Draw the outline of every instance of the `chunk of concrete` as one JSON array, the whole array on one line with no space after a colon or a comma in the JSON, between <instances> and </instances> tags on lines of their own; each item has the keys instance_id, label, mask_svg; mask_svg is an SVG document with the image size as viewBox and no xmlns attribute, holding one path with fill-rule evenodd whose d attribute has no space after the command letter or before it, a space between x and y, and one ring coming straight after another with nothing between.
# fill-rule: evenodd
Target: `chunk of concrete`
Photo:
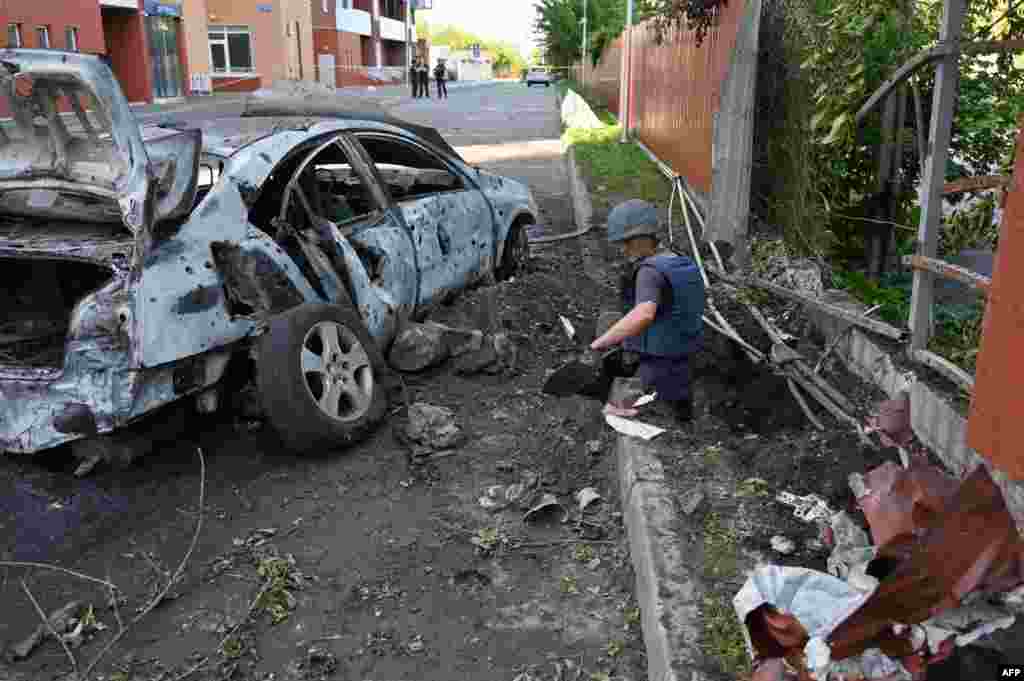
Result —
<instances>
[{"instance_id":1,"label":"chunk of concrete","mask_svg":"<svg viewBox=\"0 0 1024 681\"><path fill-rule=\"evenodd\" d=\"M444 327L433 324L417 324L413 323L405 326L398 334L389 352L389 364L397 370L404 372L417 372L438 365L449 357L449 347L446 341Z\"/></svg>"},{"instance_id":2,"label":"chunk of concrete","mask_svg":"<svg viewBox=\"0 0 1024 681\"><path fill-rule=\"evenodd\" d=\"M454 412L447 408L419 402L410 405L406 430L406 434L412 442L437 450L446 449L458 446L464 441L464 435L461 428L456 424Z\"/></svg>"}]
</instances>

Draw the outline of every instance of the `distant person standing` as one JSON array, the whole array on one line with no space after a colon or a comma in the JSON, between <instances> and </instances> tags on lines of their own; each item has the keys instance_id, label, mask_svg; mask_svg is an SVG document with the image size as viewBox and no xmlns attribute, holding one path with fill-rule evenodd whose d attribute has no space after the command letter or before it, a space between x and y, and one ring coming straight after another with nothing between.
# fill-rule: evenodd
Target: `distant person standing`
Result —
<instances>
[{"instance_id":1,"label":"distant person standing","mask_svg":"<svg viewBox=\"0 0 1024 681\"><path fill-rule=\"evenodd\" d=\"M419 59L415 57L412 61L409 73L409 78L412 90L412 94L413 98L420 98Z\"/></svg>"},{"instance_id":2,"label":"distant person standing","mask_svg":"<svg viewBox=\"0 0 1024 681\"><path fill-rule=\"evenodd\" d=\"M446 86L447 68L443 59L442 58L434 69L434 74L437 85L438 98L448 99L448 95Z\"/></svg>"},{"instance_id":3,"label":"distant person standing","mask_svg":"<svg viewBox=\"0 0 1024 681\"><path fill-rule=\"evenodd\" d=\"M420 81L421 95L430 98L429 78L430 74L430 70L425 60L421 60L418 69Z\"/></svg>"}]
</instances>

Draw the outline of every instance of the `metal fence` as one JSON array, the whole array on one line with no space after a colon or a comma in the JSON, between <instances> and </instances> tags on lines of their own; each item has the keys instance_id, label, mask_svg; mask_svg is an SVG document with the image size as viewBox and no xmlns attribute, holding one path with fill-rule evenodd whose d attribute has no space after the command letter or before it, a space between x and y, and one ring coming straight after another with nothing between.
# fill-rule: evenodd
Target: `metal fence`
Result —
<instances>
[{"instance_id":1,"label":"metal fence","mask_svg":"<svg viewBox=\"0 0 1024 681\"><path fill-rule=\"evenodd\" d=\"M654 27L648 22L635 26L631 33L630 82L632 83L629 127L637 131L641 141L678 174L686 177L691 186L708 195L711 191L714 120L719 108L722 85L727 75L733 50L747 2L732 2L723 8L699 48L694 31L670 30L659 45ZM597 67L576 64L574 78L614 113L618 113L621 63L623 48L621 37L606 49Z\"/></svg>"}]
</instances>

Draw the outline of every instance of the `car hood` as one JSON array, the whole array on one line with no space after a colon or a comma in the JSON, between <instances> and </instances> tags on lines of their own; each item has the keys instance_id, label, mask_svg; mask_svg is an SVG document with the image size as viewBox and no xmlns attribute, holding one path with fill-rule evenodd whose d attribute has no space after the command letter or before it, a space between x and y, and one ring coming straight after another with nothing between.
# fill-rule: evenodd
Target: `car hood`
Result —
<instances>
[{"instance_id":1,"label":"car hood","mask_svg":"<svg viewBox=\"0 0 1024 681\"><path fill-rule=\"evenodd\" d=\"M48 50L0 50L0 97L15 122L8 132L9 142L0 151L0 196L8 196L1 209L7 212L31 209L33 215L47 215L48 211L60 212L63 192L90 195L118 208L125 225L134 232L141 229L146 218L146 201L149 188L148 159L136 122L126 99L110 69L98 57ZM39 113L46 125L38 125Z\"/></svg>"},{"instance_id":2,"label":"car hood","mask_svg":"<svg viewBox=\"0 0 1024 681\"><path fill-rule=\"evenodd\" d=\"M474 168L480 185L482 189L488 197L510 207L517 205L528 207L534 216L538 215L537 207L531 191L528 186L519 181L478 168Z\"/></svg>"}]
</instances>

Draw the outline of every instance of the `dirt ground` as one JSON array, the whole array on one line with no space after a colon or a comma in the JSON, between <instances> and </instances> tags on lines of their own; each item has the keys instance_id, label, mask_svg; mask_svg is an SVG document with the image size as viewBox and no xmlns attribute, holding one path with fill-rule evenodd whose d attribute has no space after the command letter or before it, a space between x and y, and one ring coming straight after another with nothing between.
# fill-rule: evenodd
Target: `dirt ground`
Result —
<instances>
[{"instance_id":1,"label":"dirt ground","mask_svg":"<svg viewBox=\"0 0 1024 681\"><path fill-rule=\"evenodd\" d=\"M198 514L197 444L205 450L207 470L203 531L181 579L166 601L130 630L105 669L108 680L174 679L211 652L210 663L188 678L477 679L512 679L525 671L553 679L560 667L565 677L641 679L645 666L628 555L618 507L613 450L596 403L540 395L546 371L574 353L557 320L562 313L582 329L593 324L603 293L585 278L575 244L540 251L524 274L509 283L472 290L432 317L436 321L508 331L519 345L516 369L503 375L456 376L448 366L405 377L408 399L453 408L470 441L454 455L415 465L393 434L404 425L403 402L395 400L393 418L370 442L350 452L300 460L273 450L267 432L225 422L193 423L199 435L159 451L124 471L106 471L80 482L70 475L74 463L63 453L5 464L0 477L4 555L10 559L47 561L115 582L129 598L119 611L127 620L165 583L188 546ZM56 572L0 570L0 599L17 606L0 620L0 637L9 643L21 640L39 623L19 582L23 579L48 613L74 598L93 606L96 617L109 628L75 654L89 660L117 626L103 590ZM477 502L486 486L513 483L525 476L537 478L540 491L554 493L571 512L568 523L524 524L522 508L495 513ZM0 667L0 678L55 679L69 667L60 646L47 640L29 659ZM585 519L574 508L573 493L591 485L606 501ZM246 618L260 589L273 581L273 585Z\"/></svg>"}]
</instances>

